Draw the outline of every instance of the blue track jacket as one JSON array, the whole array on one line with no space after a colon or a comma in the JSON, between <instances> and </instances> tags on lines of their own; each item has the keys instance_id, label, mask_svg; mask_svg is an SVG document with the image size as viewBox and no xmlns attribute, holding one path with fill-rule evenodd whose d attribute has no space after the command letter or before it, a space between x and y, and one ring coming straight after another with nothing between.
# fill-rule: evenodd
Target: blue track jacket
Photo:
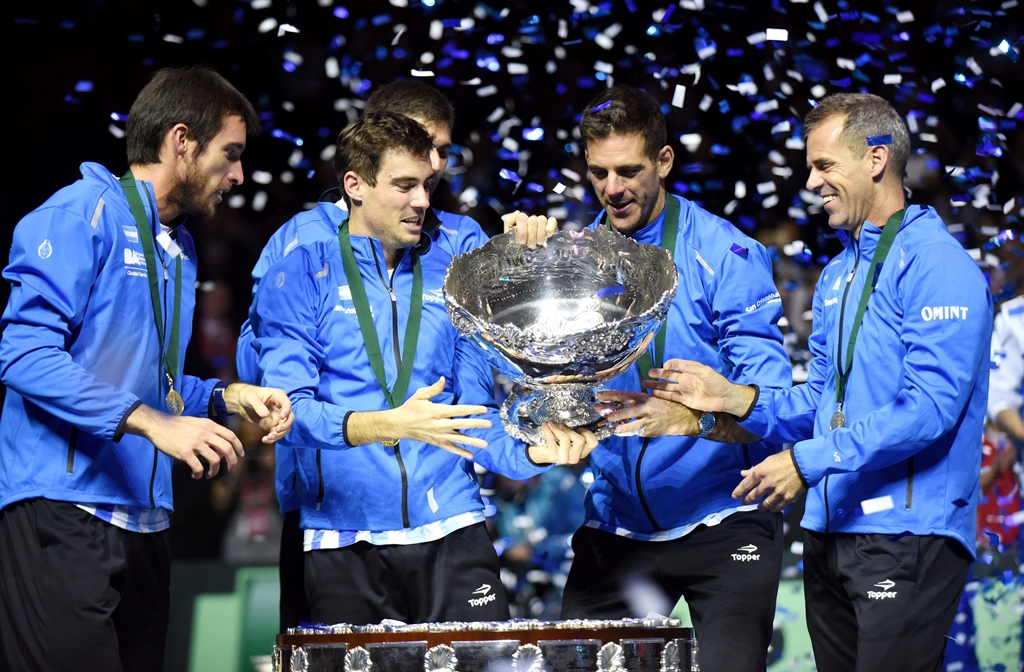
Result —
<instances>
[{"instance_id":1,"label":"blue track jacket","mask_svg":"<svg viewBox=\"0 0 1024 672\"><path fill-rule=\"evenodd\" d=\"M321 201L315 208L301 213L286 222L271 236L252 272L254 296L261 279L270 267L300 245L321 241L336 240L339 227L348 214L341 206L344 202ZM431 244L439 246L453 256L470 251L487 242L488 238L477 222L470 217L434 210L438 223L429 234ZM279 442L276 446L276 491L281 513L299 509L297 486L296 458L292 448ZM252 384L261 384L256 352L252 347L253 336L251 324L247 319L242 326L236 354L236 370L241 380Z\"/></svg>"},{"instance_id":2,"label":"blue track jacket","mask_svg":"<svg viewBox=\"0 0 1024 672\"><path fill-rule=\"evenodd\" d=\"M145 260L136 225L118 179L97 163L81 164L82 179L59 191L16 226L8 265L2 274L13 289L1 322L0 377L7 389L0 426L0 507L28 498L149 508L172 508L171 459L141 437L119 433L123 417L138 401L165 412L166 379L161 365L162 347L156 329ZM191 332L195 299L196 261L193 241L184 227L177 228L176 240L183 253L177 260L167 257L169 280L160 282L165 322L169 322L173 304L175 263L182 263L180 350L182 361ZM217 382L182 375L180 361L174 387L183 395L186 415L207 416L210 393ZM148 214L153 193L149 183L136 182Z\"/></svg>"},{"instance_id":3,"label":"blue track jacket","mask_svg":"<svg viewBox=\"0 0 1024 672\"><path fill-rule=\"evenodd\" d=\"M858 241L843 234L845 249L824 270L816 286L813 305L814 326L809 345L814 355L806 383L787 390L763 391L751 415L742 425L750 431L792 442L797 465L810 487L802 527L824 533L944 535L958 540L972 555L975 550L975 520L983 427L988 387L989 351L992 323L992 299L978 266L950 234L934 209L910 205L883 266L858 334L844 402L845 427L830 432L829 422L836 409L834 368L839 345L846 353L850 330L882 228L866 221Z\"/></svg>"},{"instance_id":4,"label":"blue track jacket","mask_svg":"<svg viewBox=\"0 0 1024 672\"><path fill-rule=\"evenodd\" d=\"M379 411L389 407L372 372L342 263L338 241L334 239L298 247L268 269L258 288L250 316L262 379L286 389L293 403L296 424L281 443L296 450L302 527L308 529L384 531L418 527L463 513L484 509L472 463L440 448L406 439L397 446L349 445L343 432L346 416L353 411ZM527 478L546 470L529 462L524 445L504 433L494 399L492 372L475 347L450 324L441 288L452 255L438 245L431 245L421 256L423 275L423 314L414 367L406 398L445 375L445 390L432 401L443 404L478 404L490 407L491 429L467 431L488 441L488 449L468 448L482 466L512 478ZM369 300L390 387L398 376L394 353L403 347L412 281L411 252L404 253L390 284L380 241L365 236L350 237ZM389 283L397 300L392 305Z\"/></svg>"},{"instance_id":5,"label":"blue track jacket","mask_svg":"<svg viewBox=\"0 0 1024 672\"><path fill-rule=\"evenodd\" d=\"M792 370L777 323L782 314L782 303L773 281L771 264L765 248L728 223L685 199L668 194L680 201L679 231L673 256L680 280L667 317L664 359L681 358L699 361L718 370L733 382L785 387L792 384ZM586 498L587 525L615 533L650 540L677 538L699 523L714 524L741 506L730 494L742 478L740 472L780 449L777 445L761 442L745 445L729 445L698 438L669 436L654 438L611 436L589 455L596 476ZM665 213L631 237L637 242L661 246ZM604 385L609 389L641 391L638 368L634 367ZM654 342L649 349L654 359Z\"/></svg>"}]
</instances>

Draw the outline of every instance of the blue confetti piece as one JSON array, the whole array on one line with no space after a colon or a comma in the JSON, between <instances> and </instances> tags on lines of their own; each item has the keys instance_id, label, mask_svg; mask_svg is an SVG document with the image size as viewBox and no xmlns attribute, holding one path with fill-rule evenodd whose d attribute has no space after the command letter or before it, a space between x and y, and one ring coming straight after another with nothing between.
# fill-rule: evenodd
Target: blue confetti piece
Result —
<instances>
[{"instance_id":1,"label":"blue confetti piece","mask_svg":"<svg viewBox=\"0 0 1024 672\"><path fill-rule=\"evenodd\" d=\"M92 81L84 80L76 82L75 89L76 92L90 92L93 90L94 86Z\"/></svg>"},{"instance_id":2,"label":"blue confetti piece","mask_svg":"<svg viewBox=\"0 0 1024 672\"><path fill-rule=\"evenodd\" d=\"M841 87L850 87L851 81L849 77L837 80L829 80L830 84L834 86Z\"/></svg>"},{"instance_id":3,"label":"blue confetti piece","mask_svg":"<svg viewBox=\"0 0 1024 672\"><path fill-rule=\"evenodd\" d=\"M733 244L730 249L734 253L740 256L745 259L748 257L748 249L738 244Z\"/></svg>"},{"instance_id":4,"label":"blue confetti piece","mask_svg":"<svg viewBox=\"0 0 1024 672\"><path fill-rule=\"evenodd\" d=\"M621 294L625 292L625 287L622 285L614 285L612 286L603 288L599 288L596 293L599 298L603 298L608 296Z\"/></svg>"},{"instance_id":5,"label":"blue confetti piece","mask_svg":"<svg viewBox=\"0 0 1024 672\"><path fill-rule=\"evenodd\" d=\"M499 176L503 179L519 182L521 178L513 171L503 168L499 172Z\"/></svg>"},{"instance_id":6,"label":"blue confetti piece","mask_svg":"<svg viewBox=\"0 0 1024 672\"><path fill-rule=\"evenodd\" d=\"M596 113L611 106L612 102L610 99L590 109L589 112L592 114Z\"/></svg>"},{"instance_id":7,"label":"blue confetti piece","mask_svg":"<svg viewBox=\"0 0 1024 672\"><path fill-rule=\"evenodd\" d=\"M867 143L869 146L886 145L891 145L893 141L891 134L887 134L883 135L867 136Z\"/></svg>"}]
</instances>

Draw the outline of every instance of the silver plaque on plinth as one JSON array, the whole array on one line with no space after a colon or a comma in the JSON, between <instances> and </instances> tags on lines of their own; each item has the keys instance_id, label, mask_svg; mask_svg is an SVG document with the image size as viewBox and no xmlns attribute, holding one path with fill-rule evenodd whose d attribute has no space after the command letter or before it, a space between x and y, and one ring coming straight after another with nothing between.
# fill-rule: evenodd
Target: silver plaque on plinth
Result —
<instances>
[{"instance_id":1,"label":"silver plaque on plinth","mask_svg":"<svg viewBox=\"0 0 1024 672\"><path fill-rule=\"evenodd\" d=\"M640 244L606 228L556 232L545 244L532 249L518 243L511 232L497 236L481 247L455 258L448 269L444 287L446 306L454 325L483 351L490 364L524 390L512 393L500 409L505 428L511 435L532 445L545 443L541 424L547 420L593 431L601 439L612 432L599 424L602 415L594 409L596 393L604 382L623 372L640 357L666 316L677 287L676 268L668 252L651 245Z\"/></svg>"}]
</instances>

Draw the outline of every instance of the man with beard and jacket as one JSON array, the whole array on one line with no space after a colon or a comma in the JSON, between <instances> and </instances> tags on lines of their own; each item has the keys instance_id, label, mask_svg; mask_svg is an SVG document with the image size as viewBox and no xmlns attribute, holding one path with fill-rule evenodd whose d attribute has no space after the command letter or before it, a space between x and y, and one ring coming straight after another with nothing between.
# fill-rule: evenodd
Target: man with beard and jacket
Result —
<instances>
[{"instance_id":1,"label":"man with beard and jacket","mask_svg":"<svg viewBox=\"0 0 1024 672\"><path fill-rule=\"evenodd\" d=\"M291 425L290 402L282 391L184 376L181 363L190 337L195 298L196 252L183 220L210 217L225 193L244 179L240 160L248 134L258 131L258 117L249 102L219 74L199 67L158 71L130 108L126 131L129 171L119 179L97 163L82 163L82 179L59 191L17 225L5 277L13 289L1 322L0 373L6 389L0 432L0 670L162 670L169 614L171 478L172 460L184 460L196 478L215 476L222 460L233 470L244 451L237 437L221 424L229 413L241 414L265 430L268 444L284 435Z\"/></svg>"},{"instance_id":2,"label":"man with beard and jacket","mask_svg":"<svg viewBox=\"0 0 1024 672\"><path fill-rule=\"evenodd\" d=\"M595 477L586 498L586 522L572 537L574 558L564 591L562 618L613 618L646 616L651 604L634 604L635 585L654 584L668 599L668 609L682 596L689 606L700 651L700 664L704 670L753 670L765 668L782 562L783 539L781 514L757 511L756 505L736 503L731 497L736 474L778 451L780 446L751 436L740 446L724 442L736 432L735 423L711 414L701 415L644 393L641 384L651 368L672 357L689 356L723 372L731 381L783 388L791 385L791 368L777 323L783 312L766 249L730 224L664 188L674 160L661 110L652 95L633 87L617 86L603 91L586 106L579 125L591 183L604 210L592 226L608 226L639 243L661 246L672 254L679 276L678 288L664 323L639 365L605 384L617 393L600 393L599 398L628 404L614 419L629 419L589 457ZM669 436L679 423L701 427L697 437Z\"/></svg>"}]
</instances>

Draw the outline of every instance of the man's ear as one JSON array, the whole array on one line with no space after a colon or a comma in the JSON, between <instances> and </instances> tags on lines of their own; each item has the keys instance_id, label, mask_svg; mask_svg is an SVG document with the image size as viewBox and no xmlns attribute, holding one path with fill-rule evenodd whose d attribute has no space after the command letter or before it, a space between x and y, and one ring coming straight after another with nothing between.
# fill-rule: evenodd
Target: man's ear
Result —
<instances>
[{"instance_id":1,"label":"man's ear","mask_svg":"<svg viewBox=\"0 0 1024 672\"><path fill-rule=\"evenodd\" d=\"M882 177L890 166L891 156L890 145L876 145L869 148L868 152L869 156L871 177L876 180Z\"/></svg>"},{"instance_id":2,"label":"man's ear","mask_svg":"<svg viewBox=\"0 0 1024 672\"><path fill-rule=\"evenodd\" d=\"M363 199L362 192L365 186L365 183L356 172L350 170L343 175L341 187L348 197L350 203L362 203Z\"/></svg>"},{"instance_id":3,"label":"man's ear","mask_svg":"<svg viewBox=\"0 0 1024 672\"><path fill-rule=\"evenodd\" d=\"M181 157L185 156L191 143L188 134L189 128L183 123L178 123L168 131L169 140L176 156Z\"/></svg>"},{"instance_id":4,"label":"man's ear","mask_svg":"<svg viewBox=\"0 0 1024 672\"><path fill-rule=\"evenodd\" d=\"M674 152L670 146L666 145L659 151L657 159L657 167L659 178L663 179L667 177L674 163Z\"/></svg>"}]
</instances>

